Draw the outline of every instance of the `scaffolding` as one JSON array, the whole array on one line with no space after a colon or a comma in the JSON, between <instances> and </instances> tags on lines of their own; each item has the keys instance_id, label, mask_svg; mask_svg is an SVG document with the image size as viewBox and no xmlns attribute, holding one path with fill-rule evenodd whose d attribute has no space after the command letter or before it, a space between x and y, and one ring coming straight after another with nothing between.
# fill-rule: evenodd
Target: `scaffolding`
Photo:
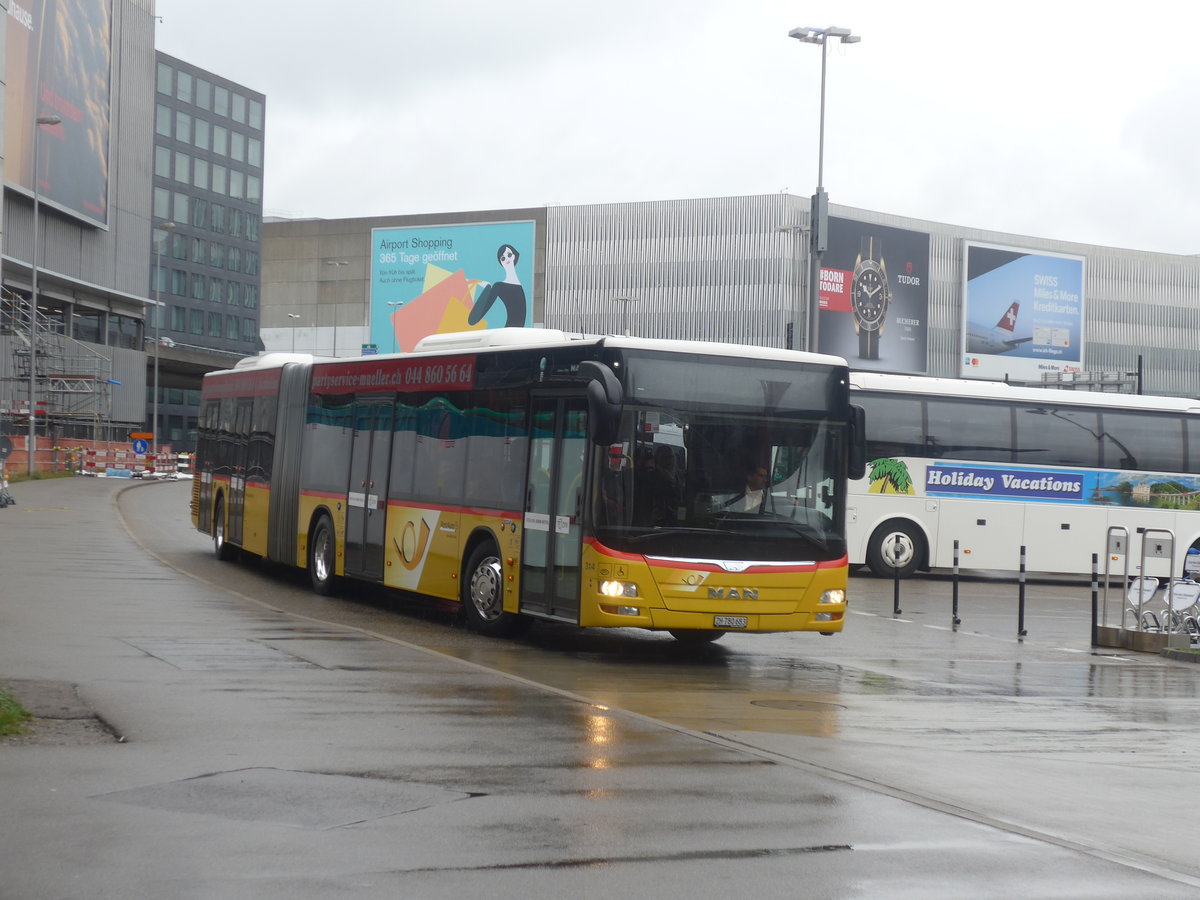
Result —
<instances>
[{"instance_id":1,"label":"scaffolding","mask_svg":"<svg viewBox=\"0 0 1200 900\"><path fill-rule=\"evenodd\" d=\"M111 417L112 360L90 346L67 335L65 322L36 310L30 299L4 288L0 296L0 347L7 346L9 359L1 366L3 390L0 394L5 430L15 434L27 432L30 414L35 415L37 431L46 435L61 433L68 428L76 434L89 425L94 436L99 437L102 425ZM30 392L31 384L33 388L32 412Z\"/></svg>"}]
</instances>

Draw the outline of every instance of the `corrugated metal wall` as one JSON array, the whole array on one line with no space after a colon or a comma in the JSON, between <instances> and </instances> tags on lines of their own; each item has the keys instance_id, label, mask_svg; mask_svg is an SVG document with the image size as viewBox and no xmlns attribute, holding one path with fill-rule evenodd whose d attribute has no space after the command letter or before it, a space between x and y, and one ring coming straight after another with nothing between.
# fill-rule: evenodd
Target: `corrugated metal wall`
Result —
<instances>
[{"instance_id":1,"label":"corrugated metal wall","mask_svg":"<svg viewBox=\"0 0 1200 900\"><path fill-rule=\"evenodd\" d=\"M545 326L597 333L621 333L628 321L631 332L648 337L717 340L777 347L786 346L787 324L794 324L795 346L803 347L807 236L797 229L808 222L808 199L783 194L696 200L553 207L547 210ZM1092 372L1133 372L1142 355L1147 393L1200 397L1200 257L1132 251L968 228L834 205L830 215L930 234L930 305L928 319L928 373L956 378L961 356L963 240L972 240L1085 257L1085 367Z\"/></svg>"}]
</instances>

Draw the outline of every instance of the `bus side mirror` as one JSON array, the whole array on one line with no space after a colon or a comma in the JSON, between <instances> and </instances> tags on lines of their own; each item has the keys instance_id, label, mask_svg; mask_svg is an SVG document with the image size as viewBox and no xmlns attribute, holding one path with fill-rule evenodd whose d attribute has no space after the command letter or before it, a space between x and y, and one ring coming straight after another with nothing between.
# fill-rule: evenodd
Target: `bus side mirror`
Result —
<instances>
[{"instance_id":1,"label":"bus side mirror","mask_svg":"<svg viewBox=\"0 0 1200 900\"><path fill-rule=\"evenodd\" d=\"M851 480L857 480L865 477L867 464L866 453L865 413L862 407L851 406L851 415L849 425L849 448L847 477Z\"/></svg>"},{"instance_id":2,"label":"bus side mirror","mask_svg":"<svg viewBox=\"0 0 1200 900\"><path fill-rule=\"evenodd\" d=\"M620 384L612 370L605 364L589 360L580 363L579 372L590 379L586 389L589 415L588 424L589 440L598 445L609 445L617 440L622 410L622 394Z\"/></svg>"}]
</instances>

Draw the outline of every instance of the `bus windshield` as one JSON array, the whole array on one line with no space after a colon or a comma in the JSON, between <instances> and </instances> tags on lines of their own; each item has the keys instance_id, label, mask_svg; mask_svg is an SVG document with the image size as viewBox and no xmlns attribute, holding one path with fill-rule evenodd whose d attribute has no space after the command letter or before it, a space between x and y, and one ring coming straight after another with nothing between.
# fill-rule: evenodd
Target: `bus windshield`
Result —
<instances>
[{"instance_id":1,"label":"bus windshield","mask_svg":"<svg viewBox=\"0 0 1200 900\"><path fill-rule=\"evenodd\" d=\"M627 399L619 440L597 456L592 524L598 541L614 550L670 558L793 561L838 559L844 554L842 498L836 495L845 461L845 423L828 416L843 385L829 367L737 362L714 361L710 356L695 366L662 366L653 358L627 360Z\"/></svg>"}]
</instances>

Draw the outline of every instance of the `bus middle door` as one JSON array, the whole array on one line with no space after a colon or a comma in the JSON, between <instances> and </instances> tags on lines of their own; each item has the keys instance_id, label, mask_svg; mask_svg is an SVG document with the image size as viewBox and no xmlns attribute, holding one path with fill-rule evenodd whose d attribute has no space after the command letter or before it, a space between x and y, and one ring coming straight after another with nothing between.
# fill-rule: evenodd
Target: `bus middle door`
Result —
<instances>
[{"instance_id":1,"label":"bus middle door","mask_svg":"<svg viewBox=\"0 0 1200 900\"><path fill-rule=\"evenodd\" d=\"M578 622L580 598L580 573L585 494L585 460L587 449L587 405L584 397L542 397L533 399L521 575L522 593L521 609L573 622Z\"/></svg>"},{"instance_id":2,"label":"bus middle door","mask_svg":"<svg viewBox=\"0 0 1200 900\"><path fill-rule=\"evenodd\" d=\"M249 446L253 409L253 399L238 400L234 430L234 439L231 448L228 514L228 540L239 547L243 542L246 480L249 461Z\"/></svg>"},{"instance_id":3,"label":"bus middle door","mask_svg":"<svg viewBox=\"0 0 1200 900\"><path fill-rule=\"evenodd\" d=\"M380 581L383 577L384 546L387 512L387 489L393 427L393 404L389 401L358 402L356 408L348 487L344 563L345 573L366 579Z\"/></svg>"}]
</instances>

